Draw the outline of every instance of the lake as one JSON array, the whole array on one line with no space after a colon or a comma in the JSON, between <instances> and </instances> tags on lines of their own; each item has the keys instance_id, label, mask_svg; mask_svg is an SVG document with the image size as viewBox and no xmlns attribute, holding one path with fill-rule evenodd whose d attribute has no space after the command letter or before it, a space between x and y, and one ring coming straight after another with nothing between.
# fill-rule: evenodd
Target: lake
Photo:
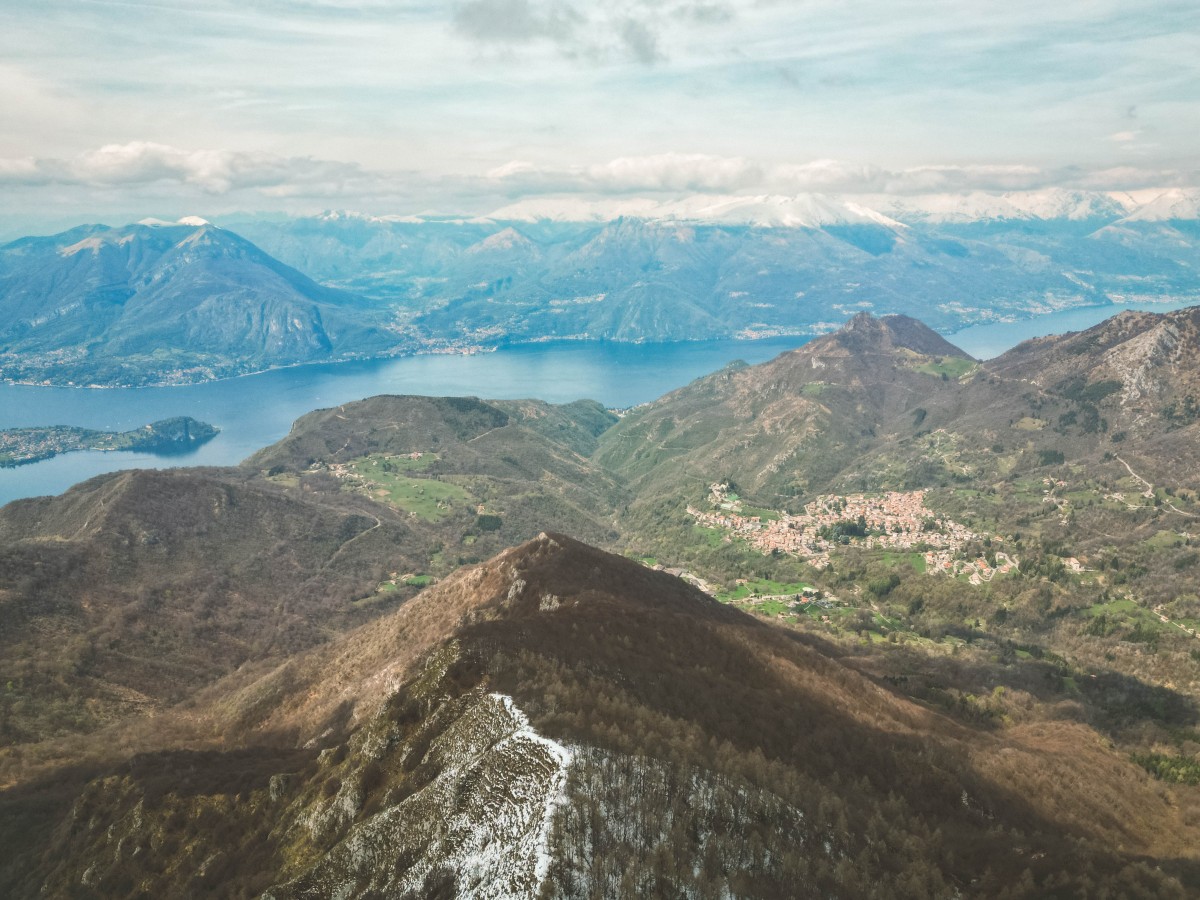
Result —
<instances>
[{"instance_id":1,"label":"lake","mask_svg":"<svg viewBox=\"0 0 1200 900\"><path fill-rule=\"evenodd\" d=\"M611 407L626 407L649 401L738 359L757 364L803 344L810 338L796 337L753 341L716 341L662 344L628 344L605 342L558 342L521 346L473 356L430 355L378 361L298 367L194 386L157 388L87 389L0 385L0 428L45 425L69 425L123 432L169 416L187 415L220 427L223 433L191 454L172 456L131 453L76 452L12 469L0 469L0 504L23 497L57 493L94 475L126 468L161 468L191 465L232 465L284 436L295 419L308 412L378 394L471 395L496 399L537 398L558 403L589 397ZM1125 307L1107 306L1058 312L1025 321L974 326L947 337L972 355L988 359L1030 337L1089 327ZM1130 307L1167 311L1187 304L1138 304Z\"/></svg>"},{"instance_id":2,"label":"lake","mask_svg":"<svg viewBox=\"0 0 1200 900\"><path fill-rule=\"evenodd\" d=\"M293 421L307 412L379 394L471 395L494 399L540 398L554 403L589 398L619 409L649 401L738 359L756 364L802 344L809 338L795 337L755 341L719 341L661 344L631 344L604 342L558 342L521 346L478 355L427 355L387 360L296 367L192 386L118 389L87 389L0 385L0 428L61 424L115 431L129 430L168 416L187 415L220 427L221 434L191 454L168 456L123 452L78 452L11 469L0 469L0 504L22 497L58 493L88 477L125 468L161 468L192 465L233 465L286 435Z\"/></svg>"}]
</instances>

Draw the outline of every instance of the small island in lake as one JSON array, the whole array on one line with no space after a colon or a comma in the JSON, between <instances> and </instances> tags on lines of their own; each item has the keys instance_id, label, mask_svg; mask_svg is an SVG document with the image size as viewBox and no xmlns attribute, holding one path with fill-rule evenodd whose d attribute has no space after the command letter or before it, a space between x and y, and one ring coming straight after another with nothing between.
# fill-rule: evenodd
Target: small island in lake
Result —
<instances>
[{"instance_id":1,"label":"small island in lake","mask_svg":"<svg viewBox=\"0 0 1200 900\"><path fill-rule=\"evenodd\" d=\"M0 430L0 467L13 467L48 459L60 453L85 450L118 451L139 451L160 454L175 454L189 451L211 440L220 431L214 426L185 416L164 419L127 432L109 432L69 426L52 426L6 429Z\"/></svg>"}]
</instances>

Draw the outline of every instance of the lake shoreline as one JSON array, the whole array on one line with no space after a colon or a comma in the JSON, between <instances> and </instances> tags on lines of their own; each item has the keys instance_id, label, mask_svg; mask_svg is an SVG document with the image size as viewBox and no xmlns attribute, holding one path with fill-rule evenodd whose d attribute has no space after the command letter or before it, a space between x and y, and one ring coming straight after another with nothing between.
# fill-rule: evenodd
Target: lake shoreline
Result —
<instances>
[{"instance_id":1,"label":"lake shoreline","mask_svg":"<svg viewBox=\"0 0 1200 900\"><path fill-rule=\"evenodd\" d=\"M0 384L0 428L44 427L63 422L101 431L127 431L158 419L184 415L219 426L221 434L203 446L171 458L130 451L121 456L103 453L75 452L0 471L0 504L24 497L58 493L85 479L120 469L235 465L288 434L294 421L307 413L376 395L472 396L490 399L539 399L556 404L591 398L611 409L628 409L651 401L736 360L759 364L813 340L813 334L788 337L654 344L626 342L565 340L509 345L470 355L427 353L380 359L303 364L190 385L82 390L64 386ZM971 326L949 338L974 358L989 359L1032 337L1081 330L1130 307L1164 312L1190 305L1177 301L1172 303L1116 304L1080 308L1017 322Z\"/></svg>"},{"instance_id":2,"label":"lake shoreline","mask_svg":"<svg viewBox=\"0 0 1200 900\"><path fill-rule=\"evenodd\" d=\"M0 377L0 385L93 391L187 388L233 381L283 371L324 366L330 367L432 356L469 357L525 348L582 345L615 345L632 347L705 345L720 342L756 343L802 338L809 341L829 331L815 331L810 328L752 338L735 336L667 341L622 340L609 338L555 337L498 343L494 345L471 345L434 349L405 350L368 356L351 356L328 360L316 360L271 366L219 377L192 381L103 384L79 384ZM984 328L1029 325L1050 317L1069 315L1082 315L1108 310L1114 315L1128 309L1151 312L1166 311L1200 303L1199 297L1153 300L1122 301L1066 307L1028 316L1019 317L1010 315L961 325L952 330L937 332L952 342L955 336ZM1044 331L1035 336L1064 333L1060 331Z\"/></svg>"}]
</instances>

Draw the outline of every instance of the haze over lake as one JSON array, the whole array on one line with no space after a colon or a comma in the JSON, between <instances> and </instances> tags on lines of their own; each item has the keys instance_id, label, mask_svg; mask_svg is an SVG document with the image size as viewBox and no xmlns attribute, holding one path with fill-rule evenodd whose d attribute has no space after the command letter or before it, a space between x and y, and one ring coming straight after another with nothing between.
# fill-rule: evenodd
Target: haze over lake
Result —
<instances>
[{"instance_id":1,"label":"haze over lake","mask_svg":"<svg viewBox=\"0 0 1200 900\"><path fill-rule=\"evenodd\" d=\"M106 390L0 385L0 428L67 425L124 432L158 419L185 414L220 427L221 435L190 454L169 456L134 453L76 452L12 469L0 469L0 504L24 497L58 493L87 478L119 469L235 465L257 450L284 437L294 420L310 411L380 394L471 395L495 399L536 398L557 403L589 398L616 409L647 402L738 359L757 364L808 341L805 336L752 341L715 341L655 344L562 341L520 346L475 356L429 355L368 362L298 367L192 386ZM991 358L1030 337L1086 328L1126 308L1166 311L1187 303L1087 307L1016 322L978 325L948 336L951 341L978 358Z\"/></svg>"}]
</instances>

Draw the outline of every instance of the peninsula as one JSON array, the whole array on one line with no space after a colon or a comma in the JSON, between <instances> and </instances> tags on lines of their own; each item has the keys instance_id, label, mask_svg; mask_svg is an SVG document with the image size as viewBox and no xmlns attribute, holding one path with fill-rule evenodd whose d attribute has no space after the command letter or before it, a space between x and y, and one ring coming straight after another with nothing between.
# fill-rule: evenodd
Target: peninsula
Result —
<instances>
[{"instance_id":1,"label":"peninsula","mask_svg":"<svg viewBox=\"0 0 1200 900\"><path fill-rule=\"evenodd\" d=\"M12 467L47 459L61 453L85 450L120 451L138 451L162 454L186 452L211 440L220 431L216 427L189 417L171 417L125 432L110 432L70 426L50 426L8 429L0 430L0 467Z\"/></svg>"}]
</instances>

